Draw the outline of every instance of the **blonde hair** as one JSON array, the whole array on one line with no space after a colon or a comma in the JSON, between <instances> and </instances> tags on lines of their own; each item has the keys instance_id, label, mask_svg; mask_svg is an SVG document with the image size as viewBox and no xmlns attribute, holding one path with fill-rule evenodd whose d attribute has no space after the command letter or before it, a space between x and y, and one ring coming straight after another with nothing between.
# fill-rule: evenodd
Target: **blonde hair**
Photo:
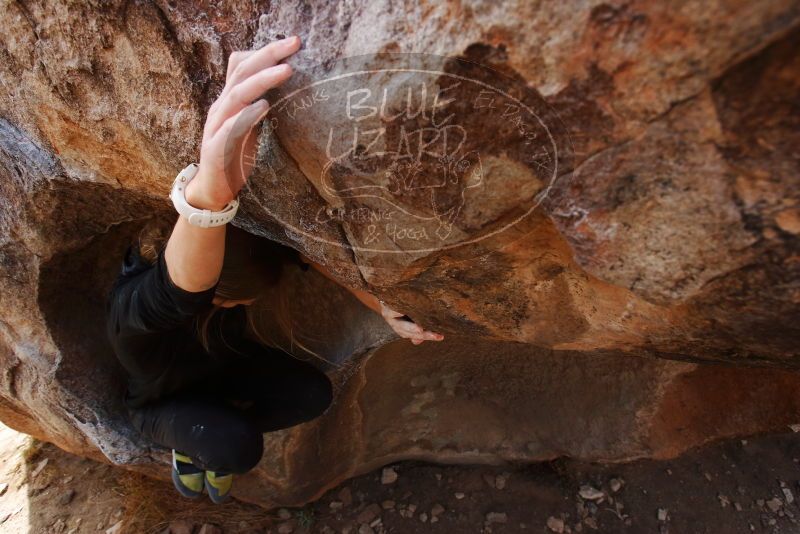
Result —
<instances>
[{"instance_id":1,"label":"blonde hair","mask_svg":"<svg viewBox=\"0 0 800 534\"><path fill-rule=\"evenodd\" d=\"M284 269L289 264L298 263L296 251L264 238L259 237L229 225L226 231L225 252L222 269L214 296L224 300L257 300L269 293L273 304L272 312L280 333L289 340L290 348L283 347L274 332L269 332L262 326L256 306L246 306L247 325L249 329L260 342L266 345L281 348L290 354L295 346L316 357L325 360L298 340L288 313L288 291L279 283ZM161 221L153 221L140 231L138 247L141 257L153 265L167 243L172 226ZM216 305L199 317L196 323L198 339L207 351L210 345L209 327L214 316L222 308Z\"/></svg>"}]
</instances>

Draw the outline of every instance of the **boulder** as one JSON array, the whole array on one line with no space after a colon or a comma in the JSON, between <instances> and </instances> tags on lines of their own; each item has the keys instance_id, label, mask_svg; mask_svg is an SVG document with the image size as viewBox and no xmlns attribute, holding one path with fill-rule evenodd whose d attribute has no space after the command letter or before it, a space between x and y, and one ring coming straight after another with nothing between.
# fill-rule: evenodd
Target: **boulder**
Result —
<instances>
[{"instance_id":1,"label":"boulder","mask_svg":"<svg viewBox=\"0 0 800 534\"><path fill-rule=\"evenodd\" d=\"M229 2L213 7L160 1L87 5L59 1L7 3L1 13L0 81L0 421L73 452L166 478L166 452L132 432L120 400L125 383L103 331L105 297L127 246L146 224L175 218L167 194L175 173L197 157L205 113L224 83L227 54L297 33L304 47L291 61L296 76L268 97L273 107L260 133L257 166L243 194L236 226L296 249L329 269L341 284L366 289L426 327L446 334L445 342L412 347L338 285L312 271L288 270L289 316L298 339L277 342L326 370L335 382L336 399L324 416L304 425L266 435L264 461L235 485L237 497L268 506L302 505L348 477L403 459L455 463L536 461L565 456L612 462L645 457L666 459L710 440L765 431L800 421L800 260L800 58L800 8L791 0L686 2L435 3L401 7L389 2ZM262 317L266 328L275 322L265 304Z\"/></svg>"}]
</instances>

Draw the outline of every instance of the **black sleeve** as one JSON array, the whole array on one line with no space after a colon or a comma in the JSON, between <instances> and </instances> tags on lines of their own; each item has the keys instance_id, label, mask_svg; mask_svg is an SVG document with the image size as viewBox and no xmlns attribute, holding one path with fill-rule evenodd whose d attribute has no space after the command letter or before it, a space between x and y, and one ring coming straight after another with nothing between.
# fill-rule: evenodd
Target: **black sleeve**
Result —
<instances>
[{"instance_id":1,"label":"black sleeve","mask_svg":"<svg viewBox=\"0 0 800 534\"><path fill-rule=\"evenodd\" d=\"M175 285L169 277L163 250L153 267L141 270L115 286L109 300L109 332L114 342L131 336L136 337L154 335L160 337L164 333L185 325L202 311L211 305L216 287L200 292L189 292Z\"/></svg>"}]
</instances>

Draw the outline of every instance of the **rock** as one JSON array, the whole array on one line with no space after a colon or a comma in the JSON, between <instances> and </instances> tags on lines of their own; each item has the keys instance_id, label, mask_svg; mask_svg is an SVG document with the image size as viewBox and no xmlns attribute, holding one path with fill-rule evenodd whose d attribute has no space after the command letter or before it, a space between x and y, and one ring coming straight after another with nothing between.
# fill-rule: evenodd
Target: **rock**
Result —
<instances>
[{"instance_id":1,"label":"rock","mask_svg":"<svg viewBox=\"0 0 800 534\"><path fill-rule=\"evenodd\" d=\"M342 509L343 505L344 504L340 501L331 501L329 504L329 508L332 510L338 510Z\"/></svg>"},{"instance_id":2,"label":"rock","mask_svg":"<svg viewBox=\"0 0 800 534\"><path fill-rule=\"evenodd\" d=\"M363 469L409 458L457 461L536 461L563 455L586 459L668 458L713 439L763 432L800 421L796 318L799 305L789 288L797 278L797 126L791 121L800 79L797 55L800 18L793 0L766 0L749 4L745 17L733 2L693 3L676 16L665 3L483 3L467 0L455 11L442 4L405 3L398 9L362 0L345 3L261 3L237 0L207 12L190 3L131 3L123 18L95 3L37 0L6 5L0 15L5 34L0 79L9 90L0 95L0 421L69 451L164 478L168 457L136 433L122 413L123 372L113 358L103 330L104 301L126 247L146 222L176 218L166 197L175 172L198 157L204 114L224 83L227 53L263 44L279 34L301 33L305 49L290 61L297 74L280 92L234 225L299 250L348 285L367 290L448 338L441 344L410 345L333 283L314 273L287 272L284 286L294 295L288 313L330 374L340 398L319 420L265 438L269 455L236 486L236 497L270 507L301 505ZM406 123L373 114L358 124L386 120L383 137L352 144L355 121L340 107L348 86L330 82L342 68L380 66L390 60L370 54L378 50L423 50L436 55L406 59L431 65L437 76L418 79L452 97L436 100L449 132L464 134L457 153L407 164L380 150L410 139ZM300 111L289 102L313 81L325 82L330 98ZM373 90L356 111L379 110L375 96L403 84L364 75L358 86ZM402 90L389 93L385 110L401 109ZM381 194L353 199L351 186L368 186ZM514 110L516 123L496 112L498 105ZM418 131L434 114L412 120ZM398 31L411 19L415 33Z\"/></svg>"},{"instance_id":3,"label":"rock","mask_svg":"<svg viewBox=\"0 0 800 534\"><path fill-rule=\"evenodd\" d=\"M668 517L668 511L667 509L659 508L657 511L657 517L659 521L663 522L667 521Z\"/></svg>"},{"instance_id":4,"label":"rock","mask_svg":"<svg viewBox=\"0 0 800 534\"><path fill-rule=\"evenodd\" d=\"M197 534L223 534L223 531L219 526L208 523L204 523L200 528Z\"/></svg>"},{"instance_id":5,"label":"rock","mask_svg":"<svg viewBox=\"0 0 800 534\"><path fill-rule=\"evenodd\" d=\"M277 513L278 517L279 518L285 520L290 519L292 516L291 512L285 508L280 508Z\"/></svg>"},{"instance_id":6,"label":"rock","mask_svg":"<svg viewBox=\"0 0 800 534\"><path fill-rule=\"evenodd\" d=\"M553 532L558 533L563 533L565 530L565 524L562 519L551 516L547 520L546 524L548 529Z\"/></svg>"},{"instance_id":7,"label":"rock","mask_svg":"<svg viewBox=\"0 0 800 534\"><path fill-rule=\"evenodd\" d=\"M424 512L421 512L418 517L420 521L424 523L428 521L428 514Z\"/></svg>"},{"instance_id":8,"label":"rock","mask_svg":"<svg viewBox=\"0 0 800 534\"><path fill-rule=\"evenodd\" d=\"M612 478L609 482L609 486L612 492L615 493L619 492L622 487L624 482L622 479L616 478Z\"/></svg>"},{"instance_id":9,"label":"rock","mask_svg":"<svg viewBox=\"0 0 800 534\"><path fill-rule=\"evenodd\" d=\"M582 499L594 501L603 499L605 497L605 493L589 485L582 485L579 490L579 494Z\"/></svg>"},{"instance_id":10,"label":"rock","mask_svg":"<svg viewBox=\"0 0 800 534\"><path fill-rule=\"evenodd\" d=\"M382 508L378 504L372 503L359 513L356 519L358 523L370 523L376 518L381 516Z\"/></svg>"},{"instance_id":11,"label":"rock","mask_svg":"<svg viewBox=\"0 0 800 534\"><path fill-rule=\"evenodd\" d=\"M397 481L398 477L397 473L393 467L387 467L382 469L381 476L381 483L385 485L392 484Z\"/></svg>"},{"instance_id":12,"label":"rock","mask_svg":"<svg viewBox=\"0 0 800 534\"><path fill-rule=\"evenodd\" d=\"M781 489L784 496L785 501L788 505L793 503L795 499L793 493L789 488L785 487ZM2 494L2 491L0 491L0 494Z\"/></svg>"},{"instance_id":13,"label":"rock","mask_svg":"<svg viewBox=\"0 0 800 534\"><path fill-rule=\"evenodd\" d=\"M783 501L776 497L766 501L766 505L769 510L774 513L778 512L783 506Z\"/></svg>"},{"instance_id":14,"label":"rock","mask_svg":"<svg viewBox=\"0 0 800 534\"><path fill-rule=\"evenodd\" d=\"M43 470L47 465L49 461L49 458L45 458L38 462L38 463L34 469L30 474L30 479L35 479Z\"/></svg>"},{"instance_id":15,"label":"rock","mask_svg":"<svg viewBox=\"0 0 800 534\"><path fill-rule=\"evenodd\" d=\"M442 514L445 510L444 506L438 503L436 503L432 506L431 511L431 516L436 517Z\"/></svg>"},{"instance_id":16,"label":"rock","mask_svg":"<svg viewBox=\"0 0 800 534\"><path fill-rule=\"evenodd\" d=\"M506 472L502 474L498 475L495 478L495 484L494 484L497 489L501 490L505 488L509 476Z\"/></svg>"},{"instance_id":17,"label":"rock","mask_svg":"<svg viewBox=\"0 0 800 534\"><path fill-rule=\"evenodd\" d=\"M294 524L290 521L286 521L281 523L280 523L277 530L279 534L289 534L293 532L294 530Z\"/></svg>"},{"instance_id":18,"label":"rock","mask_svg":"<svg viewBox=\"0 0 800 534\"><path fill-rule=\"evenodd\" d=\"M789 209L782 211L775 216L775 221L778 227L785 232L795 235L800 234L800 209L795 208L793 209Z\"/></svg>"},{"instance_id":19,"label":"rock","mask_svg":"<svg viewBox=\"0 0 800 534\"><path fill-rule=\"evenodd\" d=\"M486 523L491 524L497 523L502 524L507 523L507 514L503 512L490 512L486 514L485 519Z\"/></svg>"},{"instance_id":20,"label":"rock","mask_svg":"<svg viewBox=\"0 0 800 534\"><path fill-rule=\"evenodd\" d=\"M457 500L460 500L464 498L465 496L466 495L462 492L456 492L455 491L454 496Z\"/></svg>"},{"instance_id":21,"label":"rock","mask_svg":"<svg viewBox=\"0 0 800 534\"><path fill-rule=\"evenodd\" d=\"M721 507L724 508L730 505L730 500L724 495L720 494L719 493L717 497L718 499Z\"/></svg>"},{"instance_id":22,"label":"rock","mask_svg":"<svg viewBox=\"0 0 800 534\"><path fill-rule=\"evenodd\" d=\"M360 525L358 530L358 534L374 534L374 529L370 526L366 524L361 524L363 525Z\"/></svg>"},{"instance_id":23,"label":"rock","mask_svg":"<svg viewBox=\"0 0 800 534\"><path fill-rule=\"evenodd\" d=\"M123 521L118 521L117 523L105 530L105 534L121 534L123 526Z\"/></svg>"},{"instance_id":24,"label":"rock","mask_svg":"<svg viewBox=\"0 0 800 534\"><path fill-rule=\"evenodd\" d=\"M381 503L381 507L386 510L392 510L395 508L396 504L394 500L385 500Z\"/></svg>"},{"instance_id":25,"label":"rock","mask_svg":"<svg viewBox=\"0 0 800 534\"><path fill-rule=\"evenodd\" d=\"M351 491L349 487L344 487L338 492L337 496L344 506L348 506L352 504L353 500Z\"/></svg>"},{"instance_id":26,"label":"rock","mask_svg":"<svg viewBox=\"0 0 800 534\"><path fill-rule=\"evenodd\" d=\"M74 498L76 493L74 489L69 488L59 497L58 501L60 506L66 506L70 504Z\"/></svg>"}]
</instances>

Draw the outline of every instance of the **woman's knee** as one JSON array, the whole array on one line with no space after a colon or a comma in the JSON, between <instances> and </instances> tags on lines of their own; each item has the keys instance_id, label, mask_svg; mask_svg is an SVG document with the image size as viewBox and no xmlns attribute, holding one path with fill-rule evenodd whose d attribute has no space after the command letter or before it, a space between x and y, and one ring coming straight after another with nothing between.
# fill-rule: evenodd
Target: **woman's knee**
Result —
<instances>
[{"instance_id":1,"label":"woman's knee","mask_svg":"<svg viewBox=\"0 0 800 534\"><path fill-rule=\"evenodd\" d=\"M255 424L243 418L236 418L223 427L202 437L204 444L201 448L202 451L197 460L201 466L209 470L239 474L246 473L255 467L261 459L263 454L263 436Z\"/></svg>"}]
</instances>

